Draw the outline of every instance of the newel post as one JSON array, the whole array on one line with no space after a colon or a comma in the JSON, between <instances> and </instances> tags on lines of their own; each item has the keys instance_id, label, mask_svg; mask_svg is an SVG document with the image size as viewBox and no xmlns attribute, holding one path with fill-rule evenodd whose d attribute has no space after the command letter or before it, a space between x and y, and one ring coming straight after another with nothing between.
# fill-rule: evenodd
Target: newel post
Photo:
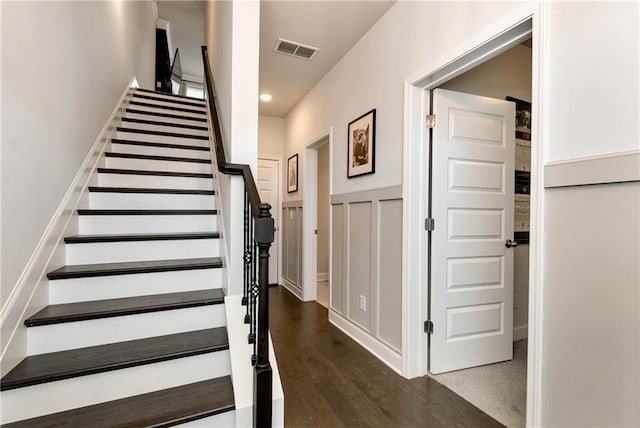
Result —
<instances>
[{"instance_id":1,"label":"newel post","mask_svg":"<svg viewBox=\"0 0 640 428\"><path fill-rule=\"evenodd\" d=\"M257 360L254 373L254 423L257 428L271 427L272 419L272 371L269 359L269 304L268 300L269 258L269 250L274 238L274 221L270 212L271 208L270 204L260 204L259 213L255 221L255 241L258 247L258 286L259 290L258 309Z\"/></svg>"}]
</instances>

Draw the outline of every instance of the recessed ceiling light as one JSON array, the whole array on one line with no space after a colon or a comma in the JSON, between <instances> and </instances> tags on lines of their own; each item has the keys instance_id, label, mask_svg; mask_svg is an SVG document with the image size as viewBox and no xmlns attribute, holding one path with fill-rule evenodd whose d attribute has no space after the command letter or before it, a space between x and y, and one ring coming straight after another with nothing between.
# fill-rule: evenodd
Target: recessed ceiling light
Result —
<instances>
[{"instance_id":1,"label":"recessed ceiling light","mask_svg":"<svg viewBox=\"0 0 640 428\"><path fill-rule=\"evenodd\" d=\"M270 94L264 93L259 96L260 100L265 101L263 102L268 102L272 100L272 96Z\"/></svg>"}]
</instances>

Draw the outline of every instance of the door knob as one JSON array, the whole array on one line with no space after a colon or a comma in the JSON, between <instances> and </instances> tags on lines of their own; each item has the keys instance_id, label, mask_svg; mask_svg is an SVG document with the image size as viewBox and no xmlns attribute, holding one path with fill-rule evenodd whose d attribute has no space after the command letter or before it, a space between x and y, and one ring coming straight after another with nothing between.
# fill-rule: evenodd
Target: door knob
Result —
<instances>
[{"instance_id":1,"label":"door knob","mask_svg":"<svg viewBox=\"0 0 640 428\"><path fill-rule=\"evenodd\" d=\"M507 239L505 243L506 248L517 247L518 245L517 241L509 239Z\"/></svg>"}]
</instances>

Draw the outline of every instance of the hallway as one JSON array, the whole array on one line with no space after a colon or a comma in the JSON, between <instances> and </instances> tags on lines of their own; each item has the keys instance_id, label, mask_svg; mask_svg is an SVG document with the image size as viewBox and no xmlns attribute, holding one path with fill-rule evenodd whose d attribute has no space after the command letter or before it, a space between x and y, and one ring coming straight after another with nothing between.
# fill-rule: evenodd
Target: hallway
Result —
<instances>
[{"instance_id":1,"label":"hallway","mask_svg":"<svg viewBox=\"0 0 640 428\"><path fill-rule=\"evenodd\" d=\"M303 303L279 285L270 289L270 318L271 332L285 395L285 424L289 427L307 426L328 427L388 427L392 426L407 427L459 426L472 427L497 427L501 424L432 379L426 377L407 380L398 375L339 330L328 323L327 310L316 302Z\"/></svg>"}]
</instances>

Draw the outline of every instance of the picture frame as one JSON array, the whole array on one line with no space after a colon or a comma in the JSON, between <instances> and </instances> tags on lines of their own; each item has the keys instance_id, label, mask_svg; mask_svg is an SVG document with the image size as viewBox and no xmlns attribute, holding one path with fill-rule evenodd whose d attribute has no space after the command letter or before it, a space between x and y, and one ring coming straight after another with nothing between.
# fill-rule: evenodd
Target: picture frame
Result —
<instances>
[{"instance_id":1,"label":"picture frame","mask_svg":"<svg viewBox=\"0 0 640 428\"><path fill-rule=\"evenodd\" d=\"M530 234L530 191L531 157L531 102L508 96L505 99L515 103L515 168L514 175L515 179L514 198L514 237L518 244L529 244Z\"/></svg>"},{"instance_id":2,"label":"picture frame","mask_svg":"<svg viewBox=\"0 0 640 428\"><path fill-rule=\"evenodd\" d=\"M298 191L298 155L297 153L288 158L287 169L287 184L288 182L287 191L288 193L292 193Z\"/></svg>"},{"instance_id":3,"label":"picture frame","mask_svg":"<svg viewBox=\"0 0 640 428\"><path fill-rule=\"evenodd\" d=\"M375 173L375 151L376 117L376 109L372 109L348 123L348 151L347 158L348 166L347 170L349 178Z\"/></svg>"}]
</instances>

